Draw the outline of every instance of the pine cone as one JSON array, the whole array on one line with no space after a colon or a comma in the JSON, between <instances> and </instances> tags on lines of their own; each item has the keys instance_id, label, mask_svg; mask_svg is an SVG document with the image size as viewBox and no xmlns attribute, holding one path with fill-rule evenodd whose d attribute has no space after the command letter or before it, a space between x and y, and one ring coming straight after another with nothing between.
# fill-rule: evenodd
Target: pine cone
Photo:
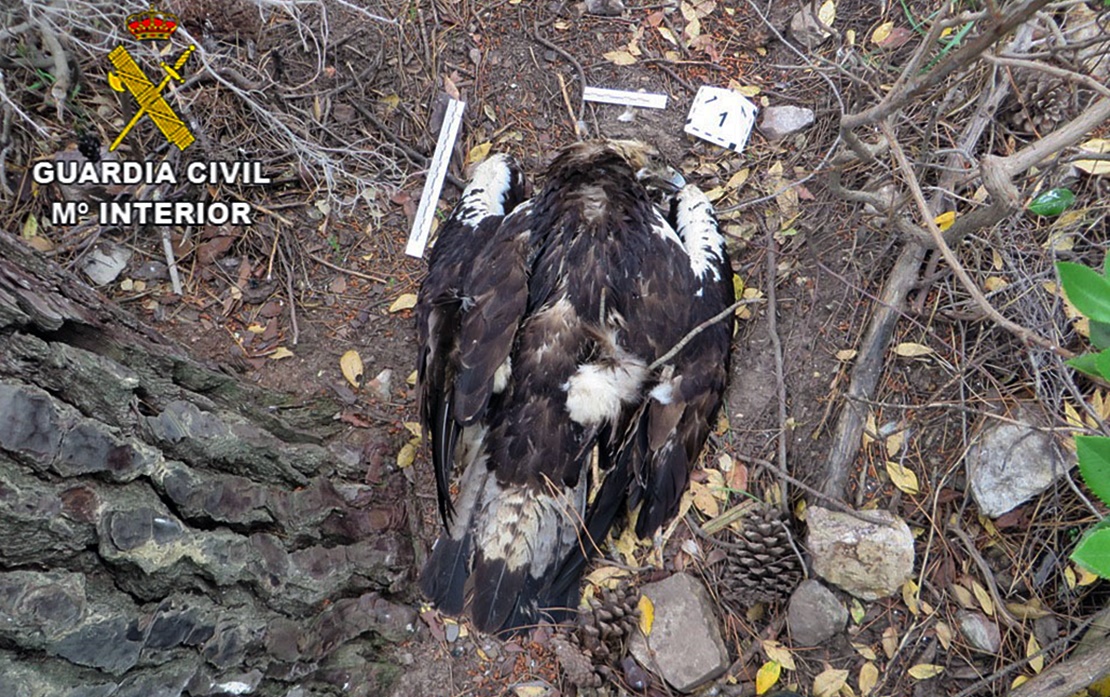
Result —
<instances>
[{"instance_id":1,"label":"pine cone","mask_svg":"<svg viewBox=\"0 0 1110 697\"><path fill-rule=\"evenodd\" d=\"M602 682L602 677L594 671L594 667L590 660L579 647L557 635L551 641L558 662L568 682L578 687L599 687Z\"/></svg>"},{"instance_id":2,"label":"pine cone","mask_svg":"<svg viewBox=\"0 0 1110 697\"><path fill-rule=\"evenodd\" d=\"M625 652L627 641L639 624L639 591L624 584L613 590L605 589L589 600L589 609L580 610L578 618L578 630L575 636L580 647L596 666L605 669L598 672L606 678Z\"/></svg>"},{"instance_id":3,"label":"pine cone","mask_svg":"<svg viewBox=\"0 0 1110 697\"><path fill-rule=\"evenodd\" d=\"M760 602L777 602L786 599L803 578L801 562L791 543L792 531L785 525L780 510L769 506L758 506L753 508L741 519L742 531L738 533L728 528L719 538L725 559L705 568L706 581L718 590L721 600L735 612Z\"/></svg>"},{"instance_id":4,"label":"pine cone","mask_svg":"<svg viewBox=\"0 0 1110 697\"><path fill-rule=\"evenodd\" d=\"M1011 127L1018 132L1043 135L1052 131L1067 118L1071 109L1071 94L1066 83L1062 79L1040 71L1026 70L1017 70L1014 74L1014 80L1020 96L1011 100L1006 111L1006 119Z\"/></svg>"}]
</instances>

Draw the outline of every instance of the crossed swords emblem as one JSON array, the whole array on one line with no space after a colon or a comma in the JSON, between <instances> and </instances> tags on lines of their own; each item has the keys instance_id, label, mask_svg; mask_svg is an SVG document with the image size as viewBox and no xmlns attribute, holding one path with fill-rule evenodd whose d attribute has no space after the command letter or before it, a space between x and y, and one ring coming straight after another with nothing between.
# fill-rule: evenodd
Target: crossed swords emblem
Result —
<instances>
[{"instance_id":1,"label":"crossed swords emblem","mask_svg":"<svg viewBox=\"0 0 1110 697\"><path fill-rule=\"evenodd\" d=\"M108 149L114 151L128 133L144 115L148 115L170 143L183 150L196 140L188 128L163 97L161 93L172 79L182 83L183 79L180 72L195 48L194 44L185 49L172 66L162 62L161 67L166 74L157 85L153 84L124 47L119 46L112 50L108 56L116 71L107 73L110 86L117 92L129 91L138 104L139 109Z\"/></svg>"}]
</instances>

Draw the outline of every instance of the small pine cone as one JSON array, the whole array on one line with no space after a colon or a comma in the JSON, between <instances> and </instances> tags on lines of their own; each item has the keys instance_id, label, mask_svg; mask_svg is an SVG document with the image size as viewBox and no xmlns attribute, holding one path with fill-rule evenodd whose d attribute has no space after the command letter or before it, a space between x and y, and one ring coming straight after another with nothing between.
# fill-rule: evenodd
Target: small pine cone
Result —
<instances>
[{"instance_id":1,"label":"small pine cone","mask_svg":"<svg viewBox=\"0 0 1110 697\"><path fill-rule=\"evenodd\" d=\"M554 649L557 660L567 680L577 687L599 687L602 682L602 676L595 672L593 664L583 651L569 641L557 636L552 638L551 643Z\"/></svg>"},{"instance_id":2,"label":"small pine cone","mask_svg":"<svg viewBox=\"0 0 1110 697\"><path fill-rule=\"evenodd\" d=\"M1039 71L1020 70L1015 72L1014 78L1020 97L1011 100L1006 110L1006 118L1012 128L1018 132L1044 135L1054 130L1060 123L1068 118L1071 104L1071 94L1066 84L1062 79Z\"/></svg>"},{"instance_id":3,"label":"small pine cone","mask_svg":"<svg viewBox=\"0 0 1110 697\"><path fill-rule=\"evenodd\" d=\"M724 560L705 568L706 580L717 589L722 600L735 612L760 602L776 602L786 599L802 579L803 569L792 544L792 531L786 526L778 509L768 506L759 506L752 509L741 519L742 531L737 533L729 529L721 538Z\"/></svg>"},{"instance_id":4,"label":"small pine cone","mask_svg":"<svg viewBox=\"0 0 1110 697\"><path fill-rule=\"evenodd\" d=\"M600 593L589 600L589 609L580 610L578 618L578 630L576 637L579 645L596 665L614 665L624 653L624 646L639 622L639 611L638 606L640 595L638 591L626 586L621 586L615 589L603 589Z\"/></svg>"}]
</instances>

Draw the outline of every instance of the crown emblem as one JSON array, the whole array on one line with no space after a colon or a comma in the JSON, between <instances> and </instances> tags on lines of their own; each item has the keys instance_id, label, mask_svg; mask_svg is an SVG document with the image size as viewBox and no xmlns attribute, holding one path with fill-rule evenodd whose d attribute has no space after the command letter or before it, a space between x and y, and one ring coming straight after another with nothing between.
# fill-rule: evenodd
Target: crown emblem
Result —
<instances>
[{"instance_id":1,"label":"crown emblem","mask_svg":"<svg viewBox=\"0 0 1110 697\"><path fill-rule=\"evenodd\" d=\"M138 41L153 40L169 40L178 27L178 18L174 13L157 10L152 6L150 10L139 13L132 14L127 17L127 29Z\"/></svg>"}]
</instances>

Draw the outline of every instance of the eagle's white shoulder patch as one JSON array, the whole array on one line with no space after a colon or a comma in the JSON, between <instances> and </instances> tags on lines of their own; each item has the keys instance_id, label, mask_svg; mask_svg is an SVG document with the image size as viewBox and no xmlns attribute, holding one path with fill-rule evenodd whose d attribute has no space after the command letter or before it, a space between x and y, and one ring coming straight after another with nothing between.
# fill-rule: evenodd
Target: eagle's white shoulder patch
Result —
<instances>
[{"instance_id":1,"label":"eagle's white shoulder patch","mask_svg":"<svg viewBox=\"0 0 1110 697\"><path fill-rule=\"evenodd\" d=\"M617 418L623 405L634 402L639 396L640 390L647 374L647 368L641 361L630 359L611 364L590 363L581 365L562 387L567 393L566 405L570 418L581 425L594 426Z\"/></svg>"},{"instance_id":2,"label":"eagle's white shoulder patch","mask_svg":"<svg viewBox=\"0 0 1110 697\"><path fill-rule=\"evenodd\" d=\"M495 154L477 166L461 197L458 207L458 221L469 226L475 226L487 216L504 214L504 198L512 183L512 173L509 155Z\"/></svg>"},{"instance_id":3,"label":"eagle's white shoulder patch","mask_svg":"<svg viewBox=\"0 0 1110 697\"><path fill-rule=\"evenodd\" d=\"M690 260L691 269L697 277L702 278L709 272L715 281L720 281L720 273L718 267L723 258L724 239L719 232L712 206L703 192L695 186L687 185L678 193L677 221L678 232Z\"/></svg>"}]
</instances>

